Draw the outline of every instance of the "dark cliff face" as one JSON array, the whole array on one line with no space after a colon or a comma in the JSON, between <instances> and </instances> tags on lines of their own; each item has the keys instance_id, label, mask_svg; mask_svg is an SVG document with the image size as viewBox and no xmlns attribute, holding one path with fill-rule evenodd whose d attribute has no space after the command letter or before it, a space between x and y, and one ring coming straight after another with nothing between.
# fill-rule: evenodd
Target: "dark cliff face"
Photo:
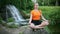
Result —
<instances>
[{"instance_id":1,"label":"dark cliff face","mask_svg":"<svg viewBox=\"0 0 60 34\"><path fill-rule=\"evenodd\" d=\"M6 8L5 7L1 7L0 10L0 17L3 18L4 21L6 18Z\"/></svg>"},{"instance_id":2,"label":"dark cliff face","mask_svg":"<svg viewBox=\"0 0 60 34\"><path fill-rule=\"evenodd\" d=\"M3 20L8 21L6 19L12 16L11 15L11 14L9 10L5 8L7 7L4 6L0 8L0 16Z\"/></svg>"}]
</instances>

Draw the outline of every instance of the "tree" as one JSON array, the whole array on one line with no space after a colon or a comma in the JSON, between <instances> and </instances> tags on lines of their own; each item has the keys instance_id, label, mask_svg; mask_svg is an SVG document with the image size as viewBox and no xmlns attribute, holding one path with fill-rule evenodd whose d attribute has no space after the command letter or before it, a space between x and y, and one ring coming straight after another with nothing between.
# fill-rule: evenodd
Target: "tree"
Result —
<instances>
[{"instance_id":1,"label":"tree","mask_svg":"<svg viewBox=\"0 0 60 34\"><path fill-rule=\"evenodd\" d=\"M38 2L40 6L60 6L60 0L37 0L37 2Z\"/></svg>"},{"instance_id":2,"label":"tree","mask_svg":"<svg viewBox=\"0 0 60 34\"><path fill-rule=\"evenodd\" d=\"M56 0L56 4L54 5L58 6L58 0Z\"/></svg>"}]
</instances>

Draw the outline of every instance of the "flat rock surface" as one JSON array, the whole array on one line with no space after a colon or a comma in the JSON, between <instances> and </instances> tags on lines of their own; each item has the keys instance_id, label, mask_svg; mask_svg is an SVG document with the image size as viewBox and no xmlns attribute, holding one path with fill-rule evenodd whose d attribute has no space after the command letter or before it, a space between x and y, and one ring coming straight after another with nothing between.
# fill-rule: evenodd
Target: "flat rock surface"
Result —
<instances>
[{"instance_id":1,"label":"flat rock surface","mask_svg":"<svg viewBox=\"0 0 60 34\"><path fill-rule=\"evenodd\" d=\"M36 30L38 31L32 31L32 29L27 26L23 26L18 28L7 28L0 25L0 34L48 34L46 30L42 29Z\"/></svg>"}]
</instances>

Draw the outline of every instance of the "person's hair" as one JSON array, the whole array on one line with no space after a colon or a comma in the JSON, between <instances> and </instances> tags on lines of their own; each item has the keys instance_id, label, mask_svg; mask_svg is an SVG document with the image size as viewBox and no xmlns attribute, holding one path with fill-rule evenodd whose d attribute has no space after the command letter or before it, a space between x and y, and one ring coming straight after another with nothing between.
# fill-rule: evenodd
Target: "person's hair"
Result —
<instances>
[{"instance_id":1,"label":"person's hair","mask_svg":"<svg viewBox=\"0 0 60 34\"><path fill-rule=\"evenodd\" d=\"M34 5L36 4L40 5L38 3L34 3Z\"/></svg>"}]
</instances>

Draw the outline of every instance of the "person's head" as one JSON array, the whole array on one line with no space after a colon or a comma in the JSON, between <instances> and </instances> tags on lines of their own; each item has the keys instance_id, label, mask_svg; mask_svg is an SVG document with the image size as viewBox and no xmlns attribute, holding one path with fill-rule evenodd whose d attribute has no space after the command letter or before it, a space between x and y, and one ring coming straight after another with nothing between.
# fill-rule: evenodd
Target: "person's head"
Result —
<instances>
[{"instance_id":1,"label":"person's head","mask_svg":"<svg viewBox=\"0 0 60 34\"><path fill-rule=\"evenodd\" d=\"M34 5L34 9L38 9L38 3L35 3Z\"/></svg>"}]
</instances>

